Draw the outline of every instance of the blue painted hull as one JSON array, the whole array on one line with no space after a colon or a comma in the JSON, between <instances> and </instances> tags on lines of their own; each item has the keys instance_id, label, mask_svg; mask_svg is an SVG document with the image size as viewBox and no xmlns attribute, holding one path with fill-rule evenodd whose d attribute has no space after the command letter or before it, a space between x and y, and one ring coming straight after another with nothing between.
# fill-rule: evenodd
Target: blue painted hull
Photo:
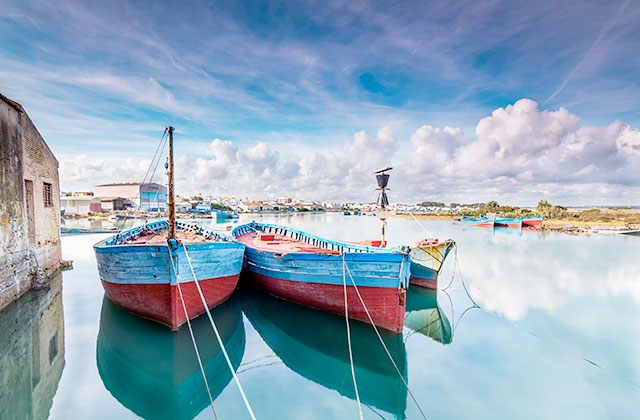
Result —
<instances>
[{"instance_id":1,"label":"blue painted hull","mask_svg":"<svg viewBox=\"0 0 640 420\"><path fill-rule=\"evenodd\" d=\"M404 294L408 283L410 271L408 254L388 249L367 247L332 241L280 226L251 223L240 226L233 230L232 235L242 241L244 236L255 231L275 233L299 240L320 248L334 251L333 255L325 253L295 252L286 253L274 252L255 248L246 242L246 268L255 285L280 298L330 312L344 314L344 282L346 277L349 311L352 318L368 322L368 318L356 293L350 276L343 268L343 256L339 253L344 253L344 262L365 302L375 324L396 332L401 332L404 313Z\"/></svg>"},{"instance_id":2,"label":"blue painted hull","mask_svg":"<svg viewBox=\"0 0 640 420\"><path fill-rule=\"evenodd\" d=\"M203 242L182 243L170 252L167 243L135 243L143 230L138 227L123 232L98 243L94 247L100 277L107 296L116 304L135 314L164 324L175 330L189 319L193 319L203 313L205 309L195 283L187 257L188 252L195 274L206 301L207 307L212 308L225 301L235 289L242 266L244 254L244 245L235 241L217 236L213 233L203 231L207 240ZM169 224L161 221L145 226L157 232L166 228ZM198 231L202 229L191 225L179 224L179 229ZM182 306L183 299L187 308L187 315ZM172 261L176 268L172 270Z\"/></svg>"}]
</instances>

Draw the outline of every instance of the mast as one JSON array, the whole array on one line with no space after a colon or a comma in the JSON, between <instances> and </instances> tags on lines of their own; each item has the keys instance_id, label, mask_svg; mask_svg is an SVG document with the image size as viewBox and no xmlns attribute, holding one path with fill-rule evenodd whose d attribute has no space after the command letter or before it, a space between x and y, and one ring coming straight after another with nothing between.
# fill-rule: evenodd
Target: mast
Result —
<instances>
[{"instance_id":1,"label":"mast","mask_svg":"<svg viewBox=\"0 0 640 420\"><path fill-rule=\"evenodd\" d=\"M169 235L168 239L175 239L176 235L175 205L174 188L174 169L173 146L173 137L174 127L168 125L167 129L168 135L168 199L169 221Z\"/></svg>"},{"instance_id":2,"label":"mast","mask_svg":"<svg viewBox=\"0 0 640 420\"><path fill-rule=\"evenodd\" d=\"M381 221L381 242L380 246L385 248L386 244L385 234L386 220L384 212L386 207L389 203L386 191L390 175L385 172L394 169L391 167L385 167L385 168L375 171L376 178L379 188L376 190L380 191L377 202L377 204L381 209L382 211L380 219Z\"/></svg>"}]
</instances>

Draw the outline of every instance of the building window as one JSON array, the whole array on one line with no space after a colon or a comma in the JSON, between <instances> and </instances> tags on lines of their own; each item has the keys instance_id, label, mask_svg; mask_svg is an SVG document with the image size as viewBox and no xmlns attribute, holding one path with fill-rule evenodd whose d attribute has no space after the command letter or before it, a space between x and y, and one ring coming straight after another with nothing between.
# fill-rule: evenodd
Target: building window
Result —
<instances>
[{"instance_id":1,"label":"building window","mask_svg":"<svg viewBox=\"0 0 640 420\"><path fill-rule=\"evenodd\" d=\"M52 184L48 183L43 183L43 199L44 207L46 208L53 207L52 194Z\"/></svg>"}]
</instances>

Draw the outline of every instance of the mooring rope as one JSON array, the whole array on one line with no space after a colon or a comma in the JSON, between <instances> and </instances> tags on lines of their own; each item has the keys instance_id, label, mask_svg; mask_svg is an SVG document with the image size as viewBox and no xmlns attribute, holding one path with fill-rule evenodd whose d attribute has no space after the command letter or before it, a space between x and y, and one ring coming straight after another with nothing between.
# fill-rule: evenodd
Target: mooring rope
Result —
<instances>
[{"instance_id":1,"label":"mooring rope","mask_svg":"<svg viewBox=\"0 0 640 420\"><path fill-rule=\"evenodd\" d=\"M169 254L170 258L171 266L176 276L176 282L182 306L187 322L190 335L194 348L199 366L204 382L207 393L210 401L210 405L213 411L214 419L218 419L216 411L215 411L213 399L208 382L204 369L200 354L195 338L186 306L183 296L181 288L179 279L179 275L175 266L171 252L171 249L169 249Z\"/></svg>"},{"instance_id":2,"label":"mooring rope","mask_svg":"<svg viewBox=\"0 0 640 420\"><path fill-rule=\"evenodd\" d=\"M362 305L369 320L385 351L391 362L413 401L416 405L421 414L424 419L427 419L426 415L415 397L408 384L397 365L383 339L369 312L367 307L360 293L353 277L343 256L343 263L347 273L348 273L357 295Z\"/></svg>"},{"instance_id":3,"label":"mooring rope","mask_svg":"<svg viewBox=\"0 0 640 420\"><path fill-rule=\"evenodd\" d=\"M345 256L342 252L343 274L343 287L344 293L345 315L346 326L348 346L350 362L351 372L355 393L358 406L359 414L360 419L363 420L363 416L362 407L361 403L356 379L352 349L348 308L347 290L346 283L346 273L345 266L346 268Z\"/></svg>"},{"instance_id":4,"label":"mooring rope","mask_svg":"<svg viewBox=\"0 0 640 420\"><path fill-rule=\"evenodd\" d=\"M427 230L422 224L410 210L408 210L409 213L412 217L418 224L425 233L425 235L429 236L429 232Z\"/></svg>"},{"instance_id":5,"label":"mooring rope","mask_svg":"<svg viewBox=\"0 0 640 420\"><path fill-rule=\"evenodd\" d=\"M217 327L213 319L196 275L187 248L186 244L183 243L183 248L197 289L207 315L220 346L226 361L238 388L242 397L243 401L252 420L256 419L253 411L238 377L234 369L221 337Z\"/></svg>"}]
</instances>

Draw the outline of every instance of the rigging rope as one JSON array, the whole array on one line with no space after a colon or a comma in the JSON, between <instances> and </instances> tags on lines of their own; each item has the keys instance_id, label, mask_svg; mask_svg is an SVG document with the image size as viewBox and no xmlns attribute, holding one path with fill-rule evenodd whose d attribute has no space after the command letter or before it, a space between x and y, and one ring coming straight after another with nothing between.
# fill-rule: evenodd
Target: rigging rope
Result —
<instances>
[{"instance_id":1,"label":"rigging rope","mask_svg":"<svg viewBox=\"0 0 640 420\"><path fill-rule=\"evenodd\" d=\"M233 366L227 352L217 327L213 319L196 275L192 263L186 244L183 243L183 248L199 295L214 332L218 341L226 361L238 388L242 397L243 401L252 420L256 419L253 411Z\"/></svg>"},{"instance_id":2,"label":"rigging rope","mask_svg":"<svg viewBox=\"0 0 640 420\"><path fill-rule=\"evenodd\" d=\"M176 276L176 282L182 306L187 322L190 335L194 348L199 366L204 382L205 386L210 402L214 417L217 420L217 414L214 407L213 399L203 365L198 347L195 338L186 306L183 296L181 288L179 279L179 275L175 266L171 252L171 249L169 249L169 255L172 268Z\"/></svg>"},{"instance_id":3,"label":"rigging rope","mask_svg":"<svg viewBox=\"0 0 640 420\"><path fill-rule=\"evenodd\" d=\"M355 372L352 349L349 318L348 311L347 289L346 284L346 273L345 266L346 268L345 256L342 252L343 274L343 284L344 294L345 312L345 316L347 336L349 354L350 362L351 372L355 393L359 411L360 420L363 420L363 416L362 407L359 395Z\"/></svg>"},{"instance_id":4,"label":"rigging rope","mask_svg":"<svg viewBox=\"0 0 640 420\"><path fill-rule=\"evenodd\" d=\"M402 374L380 334L377 327L374 322L362 297L358 289L354 279L343 257L343 262L347 273L348 273L357 295L373 328L381 343L386 353L399 376L406 388L413 401L416 405L421 414L424 419L427 419L426 415L412 392L407 382Z\"/></svg>"}]
</instances>

